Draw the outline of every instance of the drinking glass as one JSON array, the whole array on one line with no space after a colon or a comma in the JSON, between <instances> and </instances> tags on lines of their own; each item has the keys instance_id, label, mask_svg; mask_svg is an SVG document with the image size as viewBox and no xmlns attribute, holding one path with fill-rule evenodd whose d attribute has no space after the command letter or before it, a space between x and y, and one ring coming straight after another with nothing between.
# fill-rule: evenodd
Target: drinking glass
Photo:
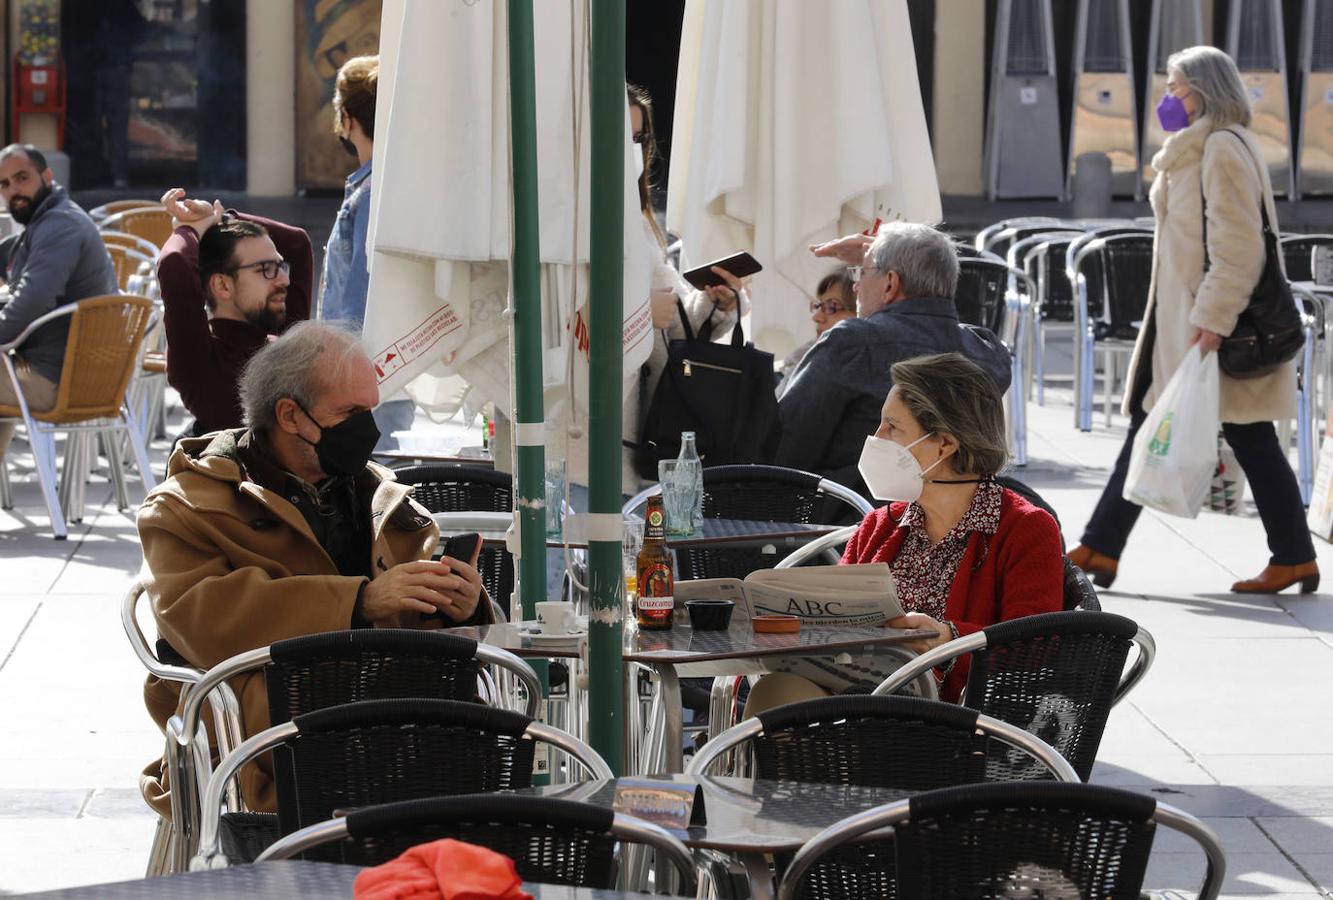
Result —
<instances>
[{"instance_id":1,"label":"drinking glass","mask_svg":"<svg viewBox=\"0 0 1333 900\"><path fill-rule=\"evenodd\" d=\"M659 482L662 494L665 517L665 530L668 535L679 536L686 536L694 534L694 512L696 488L694 471L690 466L681 466L677 459L658 461Z\"/></svg>"}]
</instances>

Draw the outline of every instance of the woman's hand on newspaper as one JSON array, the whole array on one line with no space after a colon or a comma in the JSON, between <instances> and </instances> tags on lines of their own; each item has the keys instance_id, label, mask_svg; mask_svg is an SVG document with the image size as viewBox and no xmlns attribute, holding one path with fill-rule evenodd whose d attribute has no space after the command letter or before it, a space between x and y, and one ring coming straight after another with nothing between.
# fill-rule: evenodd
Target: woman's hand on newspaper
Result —
<instances>
[{"instance_id":1,"label":"woman's hand on newspaper","mask_svg":"<svg viewBox=\"0 0 1333 900\"><path fill-rule=\"evenodd\" d=\"M935 630L938 636L934 638L925 638L906 642L903 646L919 654L929 650L952 639L953 635L952 630L948 625L922 613L909 613L885 622L885 627L920 630Z\"/></svg>"}]
</instances>

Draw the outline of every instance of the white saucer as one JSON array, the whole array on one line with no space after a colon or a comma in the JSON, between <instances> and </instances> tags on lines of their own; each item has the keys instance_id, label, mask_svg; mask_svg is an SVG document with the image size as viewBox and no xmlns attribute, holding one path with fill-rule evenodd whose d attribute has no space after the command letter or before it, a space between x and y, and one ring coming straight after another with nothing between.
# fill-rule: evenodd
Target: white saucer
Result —
<instances>
[{"instance_id":1,"label":"white saucer","mask_svg":"<svg viewBox=\"0 0 1333 900\"><path fill-rule=\"evenodd\" d=\"M526 632L525 636L535 644L557 644L577 641L587 636L587 630L574 631L556 634L545 634L539 631Z\"/></svg>"}]
</instances>

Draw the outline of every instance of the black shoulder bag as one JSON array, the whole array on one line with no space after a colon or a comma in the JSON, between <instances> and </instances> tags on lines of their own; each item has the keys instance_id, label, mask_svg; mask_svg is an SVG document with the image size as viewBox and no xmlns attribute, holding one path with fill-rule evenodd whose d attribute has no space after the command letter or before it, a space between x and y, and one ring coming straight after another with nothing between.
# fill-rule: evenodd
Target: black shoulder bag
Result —
<instances>
[{"instance_id":1,"label":"black shoulder bag","mask_svg":"<svg viewBox=\"0 0 1333 900\"><path fill-rule=\"evenodd\" d=\"M1264 267L1246 308L1240 315L1232 333L1224 338L1218 352L1219 367L1227 376L1238 379L1256 378L1268 374L1297 355L1305 341L1300 313L1282 268L1278 240L1270 225L1262 177L1260 172L1260 201L1265 251ZM1201 170L1201 189L1203 219L1204 269L1205 277L1210 267L1207 240L1207 203L1203 191ZM1243 139L1230 129L1223 129L1244 145Z\"/></svg>"},{"instance_id":2,"label":"black shoulder bag","mask_svg":"<svg viewBox=\"0 0 1333 900\"><path fill-rule=\"evenodd\" d=\"M693 431L704 467L727 464L771 462L776 454L781 429L774 387L773 356L744 341L743 330L738 318L729 344L711 343L704 335L696 336L682 303L676 304L687 338L668 343L668 361L652 398L634 455L635 469L643 479L657 480L657 462L679 456L681 431Z\"/></svg>"}]
</instances>

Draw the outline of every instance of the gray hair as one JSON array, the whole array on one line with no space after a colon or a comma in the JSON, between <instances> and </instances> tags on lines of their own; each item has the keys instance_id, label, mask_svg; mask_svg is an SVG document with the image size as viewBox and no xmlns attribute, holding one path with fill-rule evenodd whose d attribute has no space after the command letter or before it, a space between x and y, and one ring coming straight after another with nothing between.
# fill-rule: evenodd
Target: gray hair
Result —
<instances>
[{"instance_id":1,"label":"gray hair","mask_svg":"<svg viewBox=\"0 0 1333 900\"><path fill-rule=\"evenodd\" d=\"M238 388L245 424L256 431L265 432L276 425L275 404L283 398L291 398L310 411L330 383L337 381L353 359L367 360L356 332L345 323L326 321L302 321L290 326L283 335L261 348L249 361L239 379Z\"/></svg>"},{"instance_id":2,"label":"gray hair","mask_svg":"<svg viewBox=\"0 0 1333 900\"><path fill-rule=\"evenodd\" d=\"M1235 61L1222 50L1209 46L1195 46L1178 51L1169 57L1167 63L1168 70L1174 70L1182 76L1199 101L1198 116L1208 115L1217 129L1236 124L1249 127L1252 115L1251 105Z\"/></svg>"},{"instance_id":3,"label":"gray hair","mask_svg":"<svg viewBox=\"0 0 1333 900\"><path fill-rule=\"evenodd\" d=\"M923 224L895 222L882 225L869 250L875 269L881 274L896 270L901 280L903 292L907 298L925 297L954 298L959 274L957 251L949 237L936 229Z\"/></svg>"}]
</instances>

